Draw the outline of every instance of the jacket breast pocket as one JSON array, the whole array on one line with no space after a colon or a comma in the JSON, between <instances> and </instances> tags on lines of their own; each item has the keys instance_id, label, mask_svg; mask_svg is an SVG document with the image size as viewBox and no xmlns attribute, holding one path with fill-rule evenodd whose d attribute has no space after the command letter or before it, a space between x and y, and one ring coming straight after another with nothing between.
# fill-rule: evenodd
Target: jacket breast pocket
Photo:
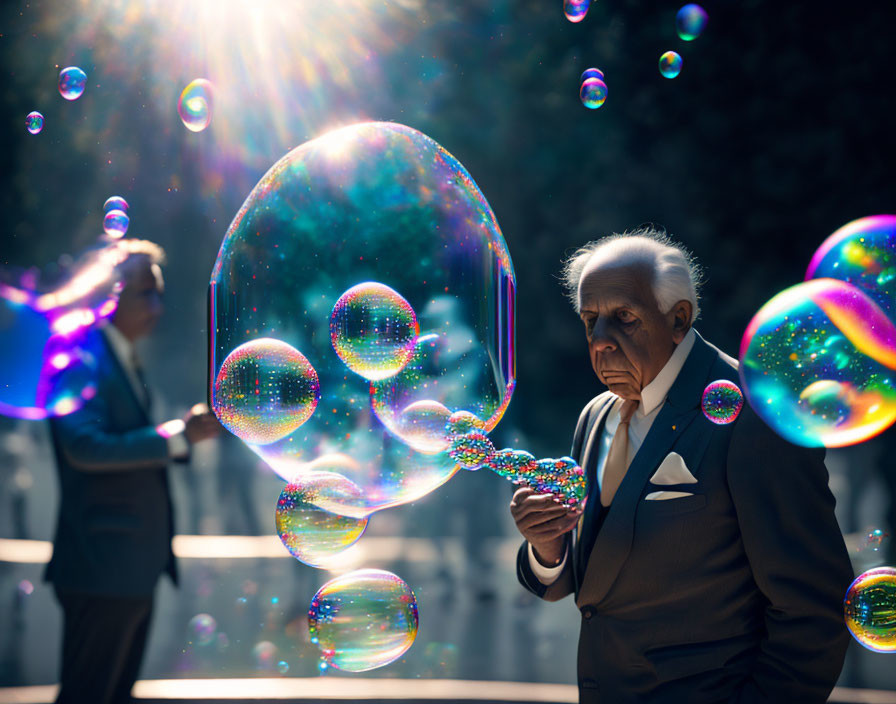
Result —
<instances>
[{"instance_id":1,"label":"jacket breast pocket","mask_svg":"<svg viewBox=\"0 0 896 704\"><path fill-rule=\"evenodd\" d=\"M662 516L666 517L694 512L704 508L707 503L706 495L702 494L695 494L690 496L661 500L641 500L639 510L639 512L648 516Z\"/></svg>"}]
</instances>

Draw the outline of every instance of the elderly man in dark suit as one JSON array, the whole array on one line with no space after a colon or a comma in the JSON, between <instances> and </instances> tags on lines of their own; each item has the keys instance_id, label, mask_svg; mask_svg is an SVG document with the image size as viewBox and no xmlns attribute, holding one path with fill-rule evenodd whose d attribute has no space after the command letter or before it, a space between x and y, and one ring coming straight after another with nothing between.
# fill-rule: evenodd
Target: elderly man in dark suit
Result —
<instances>
[{"instance_id":1,"label":"elderly man in dark suit","mask_svg":"<svg viewBox=\"0 0 896 704\"><path fill-rule=\"evenodd\" d=\"M684 250L651 230L596 241L579 251L566 266L567 283L585 328L591 362L599 380L610 389L587 404L576 427L572 455L586 470L590 492L582 517L525 487L514 493L510 512L526 541L518 554L518 578L526 589L551 602L572 594L581 613L578 665L580 701L588 703L824 703L839 675L848 642L841 601L854 574L836 520L822 451L796 447L774 434L746 404L734 422L717 426L702 415L700 404L705 386L722 378L738 383L737 362L704 340L691 325L697 314L697 268Z\"/></svg>"},{"instance_id":2,"label":"elderly man in dark suit","mask_svg":"<svg viewBox=\"0 0 896 704\"><path fill-rule=\"evenodd\" d=\"M162 312L162 250L152 243L134 240L120 243L130 251L119 272L125 282L112 323L91 332L87 345L95 361L96 394L80 411L50 421L61 492L53 555L44 576L53 584L64 614L64 626L59 704L95 704L127 702L140 665L148 631L155 584L164 571L177 580L171 545L173 526L166 466L169 460L187 460L192 444L217 434L219 425L207 408L195 408L182 419L155 425L151 419L151 401L133 343L151 332Z\"/></svg>"}]
</instances>

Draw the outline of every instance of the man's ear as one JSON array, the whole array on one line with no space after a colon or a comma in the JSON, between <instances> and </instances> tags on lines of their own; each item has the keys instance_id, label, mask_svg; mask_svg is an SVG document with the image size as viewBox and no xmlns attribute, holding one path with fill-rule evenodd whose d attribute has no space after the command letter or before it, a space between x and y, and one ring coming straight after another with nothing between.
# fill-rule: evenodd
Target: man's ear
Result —
<instances>
[{"instance_id":1,"label":"man's ear","mask_svg":"<svg viewBox=\"0 0 896 704\"><path fill-rule=\"evenodd\" d=\"M673 340L676 344L680 344L690 329L693 307L690 301L686 300L680 300L673 306L668 315L672 316L672 328Z\"/></svg>"}]
</instances>

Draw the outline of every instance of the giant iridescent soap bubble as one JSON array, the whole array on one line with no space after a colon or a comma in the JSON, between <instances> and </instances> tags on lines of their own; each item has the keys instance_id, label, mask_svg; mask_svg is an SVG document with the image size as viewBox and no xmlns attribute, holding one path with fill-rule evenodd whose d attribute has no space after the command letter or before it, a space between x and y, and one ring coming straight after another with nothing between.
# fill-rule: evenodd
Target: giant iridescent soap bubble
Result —
<instances>
[{"instance_id":1,"label":"giant iridescent soap bubble","mask_svg":"<svg viewBox=\"0 0 896 704\"><path fill-rule=\"evenodd\" d=\"M248 197L225 235L210 281L211 383L216 379L226 357L243 344L261 338L277 339L301 352L318 374L321 401L301 427L271 442L244 441L280 475L290 481L309 471L335 471L360 489L360 497L337 496L321 498L317 505L360 519L381 508L417 499L447 481L456 470L439 423L447 413L469 409L494 428L507 406L515 382L514 331L515 278L507 248L492 210L464 167L432 139L408 127L392 123L363 123L339 129L299 146L273 166Z\"/></svg>"},{"instance_id":2,"label":"giant iridescent soap bubble","mask_svg":"<svg viewBox=\"0 0 896 704\"><path fill-rule=\"evenodd\" d=\"M844 600L844 615L846 624L853 637L863 646L873 651L885 653L896 652L896 569L889 567L879 567L865 572L857 577L850 586Z\"/></svg>"},{"instance_id":3,"label":"giant iridescent soap bubble","mask_svg":"<svg viewBox=\"0 0 896 704\"><path fill-rule=\"evenodd\" d=\"M753 409L782 437L799 445L837 447L861 442L883 431L896 420L896 328L880 307L857 287L836 279L815 279L789 288L772 298L753 318L744 334L740 350L740 370L742 385Z\"/></svg>"},{"instance_id":4,"label":"giant iridescent soap bubble","mask_svg":"<svg viewBox=\"0 0 896 704\"><path fill-rule=\"evenodd\" d=\"M824 277L838 279L859 287L881 307L891 320L896 321L896 215L877 215L861 218L844 225L827 238L814 254L806 274L806 280Z\"/></svg>"}]
</instances>

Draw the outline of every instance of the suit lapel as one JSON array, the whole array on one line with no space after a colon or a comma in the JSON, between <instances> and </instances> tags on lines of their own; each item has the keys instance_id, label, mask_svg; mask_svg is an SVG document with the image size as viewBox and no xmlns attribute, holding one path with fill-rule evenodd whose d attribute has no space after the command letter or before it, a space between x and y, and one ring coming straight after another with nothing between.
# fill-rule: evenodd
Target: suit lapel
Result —
<instances>
[{"instance_id":1,"label":"suit lapel","mask_svg":"<svg viewBox=\"0 0 896 704\"><path fill-rule=\"evenodd\" d=\"M592 551L592 559L588 560L577 601L581 605L598 603L610 590L631 550L633 537L635 513L643 490L650 477L684 431L699 413L699 403L711 367L717 356L717 351L709 345L697 334L693 347L643 443L633 459L618 489Z\"/></svg>"},{"instance_id":2,"label":"suit lapel","mask_svg":"<svg viewBox=\"0 0 896 704\"><path fill-rule=\"evenodd\" d=\"M126 390L124 392L138 409L144 420L147 425L151 424L147 409L135 391L124 367L115 350L105 334L101 332L99 334L106 353L112 361L112 367L114 367L113 375L117 375L118 378L113 381L116 388Z\"/></svg>"}]
</instances>

